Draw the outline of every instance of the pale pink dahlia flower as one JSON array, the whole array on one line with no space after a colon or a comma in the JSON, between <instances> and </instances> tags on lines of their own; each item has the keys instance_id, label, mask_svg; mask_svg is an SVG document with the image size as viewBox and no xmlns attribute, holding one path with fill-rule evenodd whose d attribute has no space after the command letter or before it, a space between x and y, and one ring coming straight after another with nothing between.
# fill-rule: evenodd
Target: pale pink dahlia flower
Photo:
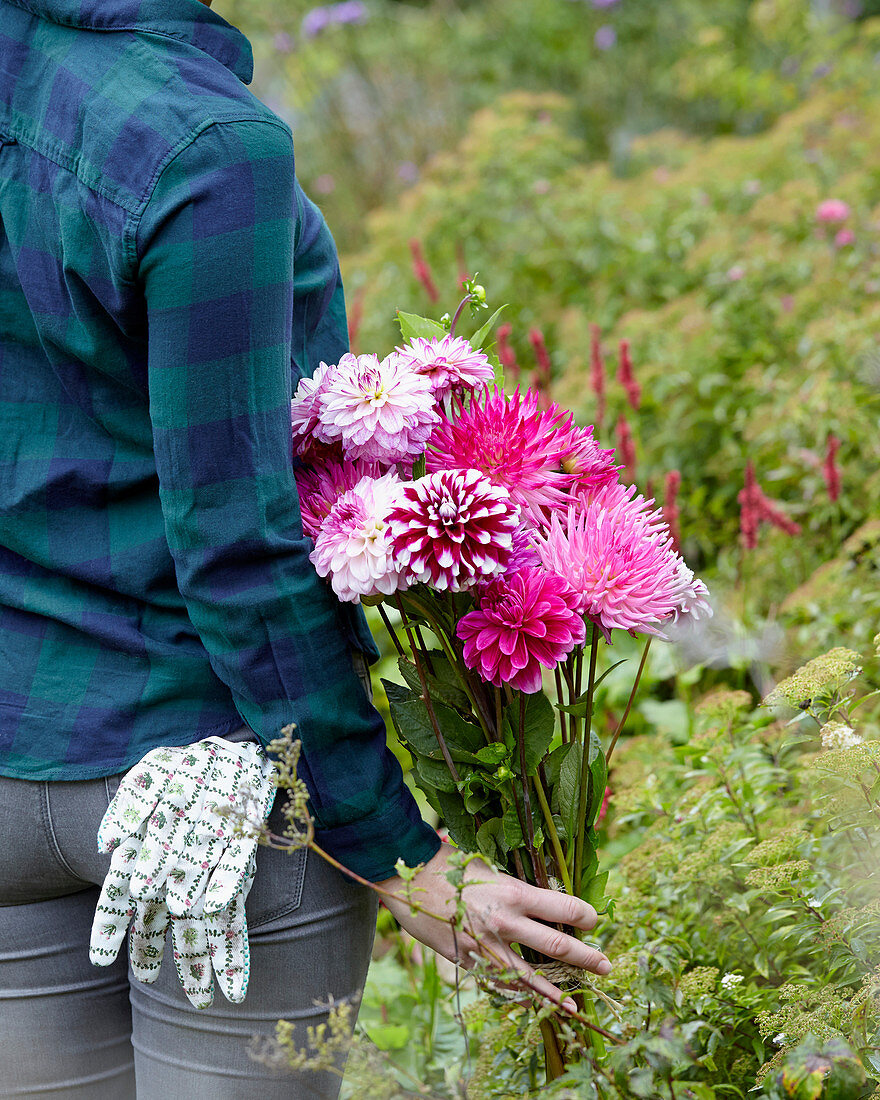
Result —
<instances>
[{"instance_id":1,"label":"pale pink dahlia flower","mask_svg":"<svg viewBox=\"0 0 880 1100\"><path fill-rule=\"evenodd\" d=\"M439 420L429 380L405 367L394 354L381 361L374 355L357 356L347 352L321 386L319 395L321 431L331 440L339 440L348 457L369 459L390 465L421 454L434 426Z\"/></svg>"},{"instance_id":2,"label":"pale pink dahlia flower","mask_svg":"<svg viewBox=\"0 0 880 1100\"><path fill-rule=\"evenodd\" d=\"M554 402L545 410L538 409L538 394L531 390L505 395L498 386L475 393L466 409L460 402L449 417L444 417L435 431L426 454L428 472L451 468L479 470L495 484L507 489L513 499L534 523L544 522L549 511L567 503L567 493L576 476L561 470L562 457L567 453L572 417Z\"/></svg>"},{"instance_id":3,"label":"pale pink dahlia flower","mask_svg":"<svg viewBox=\"0 0 880 1100\"><path fill-rule=\"evenodd\" d=\"M680 617L690 618L696 621L713 616L713 610L708 598L709 594L706 585L700 580L695 575L680 556L676 554L677 560L676 567L678 584L679 588L677 605L672 614L672 622L677 622Z\"/></svg>"},{"instance_id":4,"label":"pale pink dahlia flower","mask_svg":"<svg viewBox=\"0 0 880 1100\"><path fill-rule=\"evenodd\" d=\"M311 377L304 377L300 379L291 404L291 422L294 454L304 454L310 450L314 441L327 444L331 443L331 438L325 434L320 418L321 405L320 396L329 373L336 369L322 362Z\"/></svg>"},{"instance_id":5,"label":"pale pink dahlia flower","mask_svg":"<svg viewBox=\"0 0 880 1100\"><path fill-rule=\"evenodd\" d=\"M401 484L396 474L389 473L377 479L365 477L338 498L320 528L310 559L320 576L330 577L332 589L341 600L358 603L361 596L388 595L406 587L406 582L394 558L387 516L399 499Z\"/></svg>"},{"instance_id":6,"label":"pale pink dahlia flower","mask_svg":"<svg viewBox=\"0 0 880 1100\"><path fill-rule=\"evenodd\" d=\"M485 680L497 686L507 683L529 694L541 690L541 665L551 670L585 639L585 624L576 607L576 596L562 578L536 567L528 567L510 576L498 578L487 585L477 609L462 617L457 626L458 637L464 642L463 653L465 663Z\"/></svg>"},{"instance_id":7,"label":"pale pink dahlia flower","mask_svg":"<svg viewBox=\"0 0 880 1100\"><path fill-rule=\"evenodd\" d=\"M310 467L299 468L294 470L299 499L300 509L304 534L315 539L324 521L340 496L357 485L360 480L366 476L379 477L386 471L378 464L365 461L341 460L337 458L330 458Z\"/></svg>"},{"instance_id":8,"label":"pale pink dahlia flower","mask_svg":"<svg viewBox=\"0 0 880 1100\"><path fill-rule=\"evenodd\" d=\"M513 532L517 525L519 512L506 490L497 487L475 470L447 470L431 474L403 487L401 501L390 511L390 521L394 550L397 560L409 579L428 584L440 590L461 591L504 570L510 555Z\"/></svg>"},{"instance_id":9,"label":"pale pink dahlia flower","mask_svg":"<svg viewBox=\"0 0 880 1100\"><path fill-rule=\"evenodd\" d=\"M397 349L397 354L409 369L428 378L430 382L436 399L440 400L453 390L470 389L493 380L494 372L486 355L481 351L473 349L466 339L450 335L446 335L440 339L414 338L408 345Z\"/></svg>"},{"instance_id":10,"label":"pale pink dahlia flower","mask_svg":"<svg viewBox=\"0 0 880 1100\"><path fill-rule=\"evenodd\" d=\"M599 501L587 502L583 508L572 505L566 513L555 514L545 535L536 539L538 553L545 568L563 577L577 594L577 607L609 637L614 628L660 635L659 625L667 621L681 604L686 586L678 571L679 556L672 550L668 529L651 527L651 515L646 516L641 502L623 497L606 508Z\"/></svg>"}]
</instances>

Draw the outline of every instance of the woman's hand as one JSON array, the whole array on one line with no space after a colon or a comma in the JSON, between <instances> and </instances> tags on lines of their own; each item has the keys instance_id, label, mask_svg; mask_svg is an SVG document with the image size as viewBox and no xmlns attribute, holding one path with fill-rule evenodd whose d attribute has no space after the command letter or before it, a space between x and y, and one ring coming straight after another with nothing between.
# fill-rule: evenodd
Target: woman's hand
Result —
<instances>
[{"instance_id":1,"label":"woman's hand","mask_svg":"<svg viewBox=\"0 0 880 1100\"><path fill-rule=\"evenodd\" d=\"M598 920L595 910L587 903L563 893L534 887L493 869L477 858L466 865L462 897L467 911L463 929L454 934L449 921L455 913L456 889L448 880L449 858L454 849L446 843L415 877L410 885L412 901L422 909L447 916L446 923L412 909L405 894L407 884L397 875L376 885L398 896L382 898L390 911L410 934L445 957L466 967L474 965L470 953L486 955L480 944L491 950L504 967L520 972L532 986L557 1004L566 999L560 990L540 975L509 946L513 943L534 949L549 957L603 975L611 971L611 962L599 951L541 921L591 930Z\"/></svg>"}]
</instances>

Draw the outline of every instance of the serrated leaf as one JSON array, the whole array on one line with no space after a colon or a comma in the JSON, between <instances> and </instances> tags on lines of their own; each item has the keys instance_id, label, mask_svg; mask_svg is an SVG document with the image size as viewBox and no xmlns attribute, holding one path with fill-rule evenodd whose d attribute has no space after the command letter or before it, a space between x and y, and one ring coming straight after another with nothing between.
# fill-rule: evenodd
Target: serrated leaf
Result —
<instances>
[{"instance_id":1,"label":"serrated leaf","mask_svg":"<svg viewBox=\"0 0 880 1100\"><path fill-rule=\"evenodd\" d=\"M418 337L429 339L441 338L446 335L446 329L438 322L409 313L398 311L397 318L403 339L408 340Z\"/></svg>"},{"instance_id":2,"label":"serrated leaf","mask_svg":"<svg viewBox=\"0 0 880 1100\"><path fill-rule=\"evenodd\" d=\"M525 842L514 805L510 804L505 811L502 821L502 834L507 845L508 849L519 848L523 847Z\"/></svg>"},{"instance_id":3,"label":"serrated leaf","mask_svg":"<svg viewBox=\"0 0 880 1100\"><path fill-rule=\"evenodd\" d=\"M444 760L425 702L408 688L383 679L392 720L399 737L415 754L428 757L433 760ZM479 728L467 723L457 712L435 701L432 707L452 760L456 762L478 763L473 751L482 747L484 740Z\"/></svg>"},{"instance_id":4,"label":"serrated leaf","mask_svg":"<svg viewBox=\"0 0 880 1100\"><path fill-rule=\"evenodd\" d=\"M525 762L527 775L533 775L547 753L555 731L555 717L552 704L542 690L525 696L524 728ZM520 709L520 702L517 698L511 706L505 708L507 721L513 731L519 731ZM519 773L519 747L512 755L511 766Z\"/></svg>"},{"instance_id":5,"label":"serrated leaf","mask_svg":"<svg viewBox=\"0 0 880 1100\"><path fill-rule=\"evenodd\" d=\"M465 811L460 798L458 794L450 794L436 789L433 793L433 799L429 798L445 824L454 843L467 852L473 852L476 848L476 835L474 817Z\"/></svg>"},{"instance_id":6,"label":"serrated leaf","mask_svg":"<svg viewBox=\"0 0 880 1100\"><path fill-rule=\"evenodd\" d=\"M561 763L558 787L558 799L559 811L565 825L566 833L570 839L574 836L576 825L578 805L581 758L580 745L575 742L563 747L568 750Z\"/></svg>"},{"instance_id":7,"label":"serrated leaf","mask_svg":"<svg viewBox=\"0 0 880 1100\"><path fill-rule=\"evenodd\" d=\"M498 839L502 831L502 820L496 817L482 823L476 834L476 841L479 852L490 862L499 862L499 853L503 854Z\"/></svg>"},{"instance_id":8,"label":"serrated leaf","mask_svg":"<svg viewBox=\"0 0 880 1100\"><path fill-rule=\"evenodd\" d=\"M433 673L429 673L427 668L424 669L430 695L453 707L465 711L469 711L469 700L463 689L459 686L452 666L441 651L434 650L427 653ZM419 697L422 693L421 681L415 663L405 656L399 656L397 661L399 670L408 687Z\"/></svg>"}]
</instances>

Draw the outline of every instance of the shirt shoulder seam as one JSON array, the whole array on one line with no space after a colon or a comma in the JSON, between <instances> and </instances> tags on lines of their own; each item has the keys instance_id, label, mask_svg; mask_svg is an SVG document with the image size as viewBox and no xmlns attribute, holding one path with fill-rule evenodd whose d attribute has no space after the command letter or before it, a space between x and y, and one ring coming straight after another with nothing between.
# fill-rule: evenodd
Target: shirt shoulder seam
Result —
<instances>
[{"instance_id":1,"label":"shirt shoulder seam","mask_svg":"<svg viewBox=\"0 0 880 1100\"><path fill-rule=\"evenodd\" d=\"M130 273L129 280L135 282L135 274L139 261L137 245L137 237L142 216L154 194L157 185L162 175L178 156L194 143L201 134L214 126L247 122L262 123L279 128L292 138L290 127L281 119L259 114L255 112L238 112L231 116L211 116L204 119L192 130L178 141L158 163L135 209L130 212L123 231L123 251Z\"/></svg>"}]
</instances>

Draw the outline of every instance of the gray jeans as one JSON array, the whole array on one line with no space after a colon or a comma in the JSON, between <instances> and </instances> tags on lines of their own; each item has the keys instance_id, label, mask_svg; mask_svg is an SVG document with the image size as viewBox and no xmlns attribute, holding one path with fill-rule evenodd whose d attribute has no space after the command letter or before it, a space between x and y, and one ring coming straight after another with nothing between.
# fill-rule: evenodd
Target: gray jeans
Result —
<instances>
[{"instance_id":1,"label":"gray jeans","mask_svg":"<svg viewBox=\"0 0 880 1100\"><path fill-rule=\"evenodd\" d=\"M279 1017L295 1023L294 1040L305 1046L306 1028L327 1018L319 1004L360 995L365 979L375 926L376 895L352 882L305 849L291 855L260 847L254 884L247 901L251 965L248 995L242 1005L229 1004L217 990L212 1008L197 1011L189 1004L178 983L169 940L156 984L139 984L128 972L125 945L113 966L94 968L88 958L90 926L110 856L96 852L97 828L121 777L69 782L37 782L0 777L0 1097L46 1097L79 1100L331 1100L339 1094L339 1074L309 1071L282 1075L248 1056L251 1036L272 1036ZM282 831L283 792L269 821L276 833Z\"/></svg>"}]
</instances>

